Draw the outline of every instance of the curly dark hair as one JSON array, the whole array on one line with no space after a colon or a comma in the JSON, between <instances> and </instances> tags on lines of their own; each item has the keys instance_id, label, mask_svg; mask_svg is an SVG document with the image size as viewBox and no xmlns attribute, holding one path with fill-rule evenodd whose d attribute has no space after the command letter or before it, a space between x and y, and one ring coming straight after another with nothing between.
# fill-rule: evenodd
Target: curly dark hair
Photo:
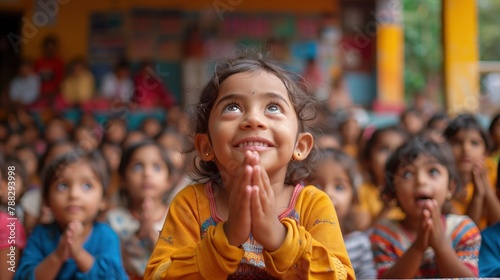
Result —
<instances>
[{"instance_id":1,"label":"curly dark hair","mask_svg":"<svg viewBox=\"0 0 500 280\"><path fill-rule=\"evenodd\" d=\"M278 63L268 59L261 54L247 52L215 64L214 74L203 89L198 103L195 108L196 112L193 115L194 119L194 134L203 133L209 133L208 128L209 117L217 97L221 84L229 77L235 74L246 72L254 73L259 72L266 72L274 75L280 79L285 86L298 118L299 128L299 133L311 131L310 122L314 120L316 112L319 107L313 95L308 93L303 85L300 84L300 77L296 74L284 70ZM311 162L315 157L314 147L308 157L302 161L293 161L289 164L285 181L285 184L294 185L309 179L311 175ZM209 178L221 184L220 172L214 162L200 160L199 157L195 157L194 162L194 180L201 180Z\"/></svg>"},{"instance_id":2,"label":"curly dark hair","mask_svg":"<svg viewBox=\"0 0 500 280\"><path fill-rule=\"evenodd\" d=\"M439 143L426 137L416 137L411 139L396 150L389 158L386 164L385 172L386 182L383 192L383 194L390 198L395 198L396 188L394 184L394 180L398 173L398 169L405 165L413 163L420 155L424 155L432 157L437 160L438 163L442 165L448 170L449 176L449 184L455 183L454 196L460 192L462 188L462 186L458 171L455 164L455 160L450 145L447 143ZM443 207L443 213L448 214L451 210L452 207L448 200Z\"/></svg>"}]
</instances>

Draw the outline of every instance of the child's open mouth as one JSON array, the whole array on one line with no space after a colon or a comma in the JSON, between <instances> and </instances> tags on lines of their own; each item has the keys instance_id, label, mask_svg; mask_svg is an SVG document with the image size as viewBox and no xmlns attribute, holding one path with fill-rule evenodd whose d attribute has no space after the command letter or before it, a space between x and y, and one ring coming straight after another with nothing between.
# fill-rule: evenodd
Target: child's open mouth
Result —
<instances>
[{"instance_id":1,"label":"child's open mouth","mask_svg":"<svg viewBox=\"0 0 500 280\"><path fill-rule=\"evenodd\" d=\"M421 195L423 196L420 196L415 199L416 203L419 207L422 207L426 202L427 201L431 201L433 198L429 196L425 195Z\"/></svg>"}]
</instances>

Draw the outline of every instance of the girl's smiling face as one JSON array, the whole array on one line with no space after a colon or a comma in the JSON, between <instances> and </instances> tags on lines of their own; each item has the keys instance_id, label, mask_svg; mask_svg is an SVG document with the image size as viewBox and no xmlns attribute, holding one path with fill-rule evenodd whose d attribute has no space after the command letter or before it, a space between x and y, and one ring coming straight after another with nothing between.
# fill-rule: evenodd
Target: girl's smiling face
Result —
<instances>
[{"instance_id":1,"label":"girl's smiling face","mask_svg":"<svg viewBox=\"0 0 500 280\"><path fill-rule=\"evenodd\" d=\"M223 177L234 177L235 171L240 165L244 158L244 154L247 150L259 152L261 160L270 177L272 184L284 181L288 164L294 152L300 151L302 158L306 157L312 145L312 136L308 133L299 133L299 127L298 118L284 83L276 75L263 71L244 72L231 75L222 82L215 102L209 117L208 134L198 134L196 142L197 149L202 157L205 153L215 155L215 162ZM308 144L303 145L304 139Z\"/></svg>"},{"instance_id":2,"label":"girl's smiling face","mask_svg":"<svg viewBox=\"0 0 500 280\"><path fill-rule=\"evenodd\" d=\"M449 172L447 168L430 155L420 154L412 163L403 163L398 169L394 179L395 194L399 205L409 218L419 218L422 214L422 207L426 200L436 200L441 208L450 192Z\"/></svg>"}]
</instances>

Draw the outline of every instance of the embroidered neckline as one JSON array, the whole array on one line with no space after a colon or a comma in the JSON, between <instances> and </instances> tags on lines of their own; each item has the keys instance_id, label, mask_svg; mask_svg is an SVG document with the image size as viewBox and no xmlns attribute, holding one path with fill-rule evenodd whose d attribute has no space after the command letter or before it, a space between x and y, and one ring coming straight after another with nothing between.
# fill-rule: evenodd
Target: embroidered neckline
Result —
<instances>
[{"instance_id":1,"label":"embroidered neckline","mask_svg":"<svg viewBox=\"0 0 500 280\"><path fill-rule=\"evenodd\" d=\"M216 223L225 221L219 216L215 199L212 186L212 182L211 180L205 183L205 192L208 197L210 209L210 214L212 218ZM289 215L295 207L296 202L300 193L304 186L299 183L294 188L294 190L288 206L278 217L279 221Z\"/></svg>"}]
</instances>

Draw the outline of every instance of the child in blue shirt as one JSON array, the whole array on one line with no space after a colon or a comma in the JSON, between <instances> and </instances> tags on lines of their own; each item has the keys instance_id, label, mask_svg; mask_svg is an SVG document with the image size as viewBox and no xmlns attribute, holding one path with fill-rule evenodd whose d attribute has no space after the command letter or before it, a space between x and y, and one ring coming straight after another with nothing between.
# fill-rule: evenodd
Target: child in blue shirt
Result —
<instances>
[{"instance_id":1,"label":"child in blue shirt","mask_svg":"<svg viewBox=\"0 0 500 280\"><path fill-rule=\"evenodd\" d=\"M29 238L20 261L20 265L14 279L127 279L121 260L120 244L117 236L109 226L95 221L99 211L104 210L105 206L104 194L109 180L109 174L107 166L101 155L95 151L85 154L80 150L75 150L57 157L46 167L42 184L42 197L44 202L52 211L55 219L55 223L36 226Z\"/></svg>"}]
</instances>

